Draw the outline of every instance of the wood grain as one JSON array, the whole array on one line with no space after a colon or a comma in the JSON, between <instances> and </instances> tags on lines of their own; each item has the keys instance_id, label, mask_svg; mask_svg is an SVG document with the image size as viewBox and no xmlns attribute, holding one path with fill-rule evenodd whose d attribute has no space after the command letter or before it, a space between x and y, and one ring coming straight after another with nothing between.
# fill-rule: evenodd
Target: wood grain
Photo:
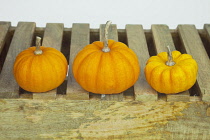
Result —
<instances>
[{"instance_id":1,"label":"wood grain","mask_svg":"<svg viewBox=\"0 0 210 140\"><path fill-rule=\"evenodd\" d=\"M16 57L21 51L26 49L31 46L33 35L35 28L35 23L31 22L19 22L16 29L11 43L5 61L0 77L0 98L15 98L19 97L19 87L14 78L13 73L13 65ZM9 89L8 87L9 85Z\"/></svg>"},{"instance_id":2,"label":"wood grain","mask_svg":"<svg viewBox=\"0 0 210 140\"><path fill-rule=\"evenodd\" d=\"M172 51L176 50L171 34L169 29L167 25L152 25L152 32L155 45L157 52L157 53L164 52L168 52L167 47L168 46L170 47L171 51ZM188 90L183 92L182 92L178 94L166 95L166 100L169 101L189 101L190 99L190 94Z\"/></svg>"},{"instance_id":3,"label":"wood grain","mask_svg":"<svg viewBox=\"0 0 210 140\"><path fill-rule=\"evenodd\" d=\"M194 25L179 25L178 27L178 31L183 45L185 48L187 53L192 55L195 60L197 61L198 65L198 72L197 81L200 88L202 99L204 101L209 102L210 100L210 64L209 57L204 47L201 39Z\"/></svg>"},{"instance_id":4,"label":"wood grain","mask_svg":"<svg viewBox=\"0 0 210 140\"><path fill-rule=\"evenodd\" d=\"M118 35L117 28L116 24L111 24L108 31L108 39L112 39L116 41L118 41ZM120 93L118 94L104 95L103 94L101 99L104 100L109 100L122 101L123 99L123 93ZM105 24L101 24L100 27L100 41L104 41L104 34Z\"/></svg>"},{"instance_id":5,"label":"wood grain","mask_svg":"<svg viewBox=\"0 0 210 140\"><path fill-rule=\"evenodd\" d=\"M73 24L72 29L71 39L70 50L69 64L69 68L67 84L67 88L66 97L67 99L76 100L89 100L89 93L82 88L76 81L73 75L72 70L72 66L74 59L80 50L81 50L87 45L90 43L90 33L89 24Z\"/></svg>"},{"instance_id":6,"label":"wood grain","mask_svg":"<svg viewBox=\"0 0 210 140\"><path fill-rule=\"evenodd\" d=\"M111 140L115 139L116 140L137 140L141 139L156 140L179 140L183 139L190 140L208 140L210 136L210 120L206 113L207 104L200 102L193 103L185 102L166 102L162 101L134 102L98 101L84 101L62 100L51 100L49 101L12 99L8 100L0 100L0 120L1 139L78 139L86 139L103 140L107 139Z\"/></svg>"},{"instance_id":7,"label":"wood grain","mask_svg":"<svg viewBox=\"0 0 210 140\"><path fill-rule=\"evenodd\" d=\"M134 88L135 100L142 101L149 101L156 100L158 99L158 95L156 91L153 89L151 87L147 82L144 73L144 69L146 65L146 63L150 56L148 50L148 48L144 32L142 25L126 25L126 32L128 45L136 54L138 58L140 65L141 70L139 78L137 82L135 83Z\"/></svg>"},{"instance_id":8,"label":"wood grain","mask_svg":"<svg viewBox=\"0 0 210 140\"><path fill-rule=\"evenodd\" d=\"M210 117L210 107L208 107L206 113L206 115Z\"/></svg>"},{"instance_id":9,"label":"wood grain","mask_svg":"<svg viewBox=\"0 0 210 140\"><path fill-rule=\"evenodd\" d=\"M47 23L46 26L44 33L43 41L42 42L42 46L48 47L52 47L60 51L61 51L62 43L63 36L64 24L62 23Z\"/></svg>"},{"instance_id":10,"label":"wood grain","mask_svg":"<svg viewBox=\"0 0 210 140\"><path fill-rule=\"evenodd\" d=\"M52 47L60 51L61 51L63 35L64 24L60 23L47 23L46 26L42 43L42 46L48 47ZM33 93L33 99L39 99L43 100L48 99L55 99L56 97L57 89L57 88L50 91L42 93Z\"/></svg>"}]
</instances>

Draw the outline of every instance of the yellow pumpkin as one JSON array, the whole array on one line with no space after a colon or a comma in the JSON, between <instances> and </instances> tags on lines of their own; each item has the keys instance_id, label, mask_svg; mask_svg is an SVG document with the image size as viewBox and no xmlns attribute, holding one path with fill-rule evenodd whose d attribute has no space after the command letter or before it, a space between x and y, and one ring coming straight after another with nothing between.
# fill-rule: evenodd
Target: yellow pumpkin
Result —
<instances>
[{"instance_id":1,"label":"yellow pumpkin","mask_svg":"<svg viewBox=\"0 0 210 140\"><path fill-rule=\"evenodd\" d=\"M119 93L127 89L133 85L137 80L140 72L140 68L138 60L136 54L129 48L124 44L120 42L116 42L113 40L109 40L108 42L110 50L111 51L105 52L101 50L104 48L103 42L97 41L92 43L88 45L82 50L78 54L75 59L73 63L73 73L76 80L84 89L88 91L93 93L104 94L112 94Z\"/></svg>"},{"instance_id":2,"label":"yellow pumpkin","mask_svg":"<svg viewBox=\"0 0 210 140\"><path fill-rule=\"evenodd\" d=\"M178 51L169 52L169 54L166 52L162 52L157 55L158 56L153 56L148 59L145 69L145 76L148 83L157 91L161 93L170 94L178 93L184 91L188 90L190 88L195 84L197 75L198 67L197 63L196 62L192 57L191 55L187 54L182 54Z\"/></svg>"},{"instance_id":3,"label":"yellow pumpkin","mask_svg":"<svg viewBox=\"0 0 210 140\"><path fill-rule=\"evenodd\" d=\"M53 48L49 47L40 46L40 42L41 38L37 37L37 46L35 47L30 47L27 49L18 54L15 61L13 69L14 76L16 80L20 87L27 91L34 92L45 92L53 89L57 87L65 80L68 66L67 61L64 55L59 51Z\"/></svg>"}]
</instances>

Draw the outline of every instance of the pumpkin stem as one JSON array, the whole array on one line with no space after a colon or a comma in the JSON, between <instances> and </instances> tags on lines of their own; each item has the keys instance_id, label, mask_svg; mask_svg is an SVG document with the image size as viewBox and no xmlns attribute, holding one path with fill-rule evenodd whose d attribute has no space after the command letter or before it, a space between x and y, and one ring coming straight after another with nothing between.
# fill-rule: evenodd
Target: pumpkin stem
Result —
<instances>
[{"instance_id":1,"label":"pumpkin stem","mask_svg":"<svg viewBox=\"0 0 210 140\"><path fill-rule=\"evenodd\" d=\"M108 30L112 22L111 21L107 21L105 27L104 41L104 46L102 50L104 52L109 52L110 50L110 48L108 46Z\"/></svg>"},{"instance_id":2,"label":"pumpkin stem","mask_svg":"<svg viewBox=\"0 0 210 140\"><path fill-rule=\"evenodd\" d=\"M166 65L171 66L175 65L175 62L173 60L172 53L169 46L167 46L168 50L168 62L167 60Z\"/></svg>"},{"instance_id":3,"label":"pumpkin stem","mask_svg":"<svg viewBox=\"0 0 210 140\"><path fill-rule=\"evenodd\" d=\"M36 40L36 50L34 52L35 55L41 55L42 54L42 50L40 49L41 43L41 37L38 37L37 35Z\"/></svg>"}]
</instances>

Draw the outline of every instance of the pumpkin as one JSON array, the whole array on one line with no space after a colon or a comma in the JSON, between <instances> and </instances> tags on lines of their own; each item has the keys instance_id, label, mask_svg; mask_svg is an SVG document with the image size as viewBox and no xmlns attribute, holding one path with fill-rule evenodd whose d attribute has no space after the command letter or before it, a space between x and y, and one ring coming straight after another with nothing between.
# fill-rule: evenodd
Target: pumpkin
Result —
<instances>
[{"instance_id":1,"label":"pumpkin","mask_svg":"<svg viewBox=\"0 0 210 140\"><path fill-rule=\"evenodd\" d=\"M53 89L57 87L65 80L67 72L67 68L68 66L67 61L64 55L59 51L53 48L49 47L40 46L41 37L37 37L36 43L36 47L30 47L24 51L20 52L16 58L13 69L13 72L15 79L21 88L27 91L32 92L45 92Z\"/></svg>"},{"instance_id":2,"label":"pumpkin","mask_svg":"<svg viewBox=\"0 0 210 140\"><path fill-rule=\"evenodd\" d=\"M195 84L198 70L198 66L196 62L192 57L191 55L187 54L182 54L178 51L173 51L171 52L169 46L168 48L169 52L162 52L157 55L158 56L153 56L148 59L145 69L145 76L147 81L151 86L153 88L157 91L161 93L170 94L178 93L189 89Z\"/></svg>"},{"instance_id":3,"label":"pumpkin","mask_svg":"<svg viewBox=\"0 0 210 140\"><path fill-rule=\"evenodd\" d=\"M74 60L72 69L75 80L77 81L82 88L90 92L100 94L116 94L121 92L127 89L133 85L137 80L140 73L140 68L137 56L128 46L123 43L112 40L107 39L108 32L108 28L111 22L107 22L105 29L105 38L104 42L98 41L93 42L93 43L86 46L78 53Z\"/></svg>"}]
</instances>

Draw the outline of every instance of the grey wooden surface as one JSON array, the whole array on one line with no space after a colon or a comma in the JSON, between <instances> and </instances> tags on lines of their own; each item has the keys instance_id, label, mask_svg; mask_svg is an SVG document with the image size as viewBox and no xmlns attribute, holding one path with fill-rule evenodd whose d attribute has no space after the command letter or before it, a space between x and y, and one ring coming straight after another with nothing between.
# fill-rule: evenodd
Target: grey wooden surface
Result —
<instances>
[{"instance_id":1,"label":"grey wooden surface","mask_svg":"<svg viewBox=\"0 0 210 140\"><path fill-rule=\"evenodd\" d=\"M87 45L90 43L90 34L89 24L73 24L72 28L71 39L70 51L69 64L69 69L67 83L67 88L66 97L67 99L78 100L89 100L89 92L84 90L76 81L73 75L72 70L72 66L74 59L80 50L81 50Z\"/></svg>"},{"instance_id":2,"label":"grey wooden surface","mask_svg":"<svg viewBox=\"0 0 210 140\"><path fill-rule=\"evenodd\" d=\"M146 65L146 63L150 56L149 53L147 44L146 39L142 25L126 25L126 33L128 45L136 54L138 58L140 64L141 72L140 70L140 75L138 81L135 83L134 88L135 100L142 101L153 101L158 99L158 95L156 91L147 83L144 72L144 69Z\"/></svg>"},{"instance_id":3,"label":"grey wooden surface","mask_svg":"<svg viewBox=\"0 0 210 140\"><path fill-rule=\"evenodd\" d=\"M200 88L201 96L202 96L202 100L205 101L209 102L210 100L210 64L209 57L204 47L201 39L194 25L179 25L178 27L178 31L183 45L185 48L187 53L192 55L195 60L197 61L198 65L198 72L197 81Z\"/></svg>"}]
</instances>

